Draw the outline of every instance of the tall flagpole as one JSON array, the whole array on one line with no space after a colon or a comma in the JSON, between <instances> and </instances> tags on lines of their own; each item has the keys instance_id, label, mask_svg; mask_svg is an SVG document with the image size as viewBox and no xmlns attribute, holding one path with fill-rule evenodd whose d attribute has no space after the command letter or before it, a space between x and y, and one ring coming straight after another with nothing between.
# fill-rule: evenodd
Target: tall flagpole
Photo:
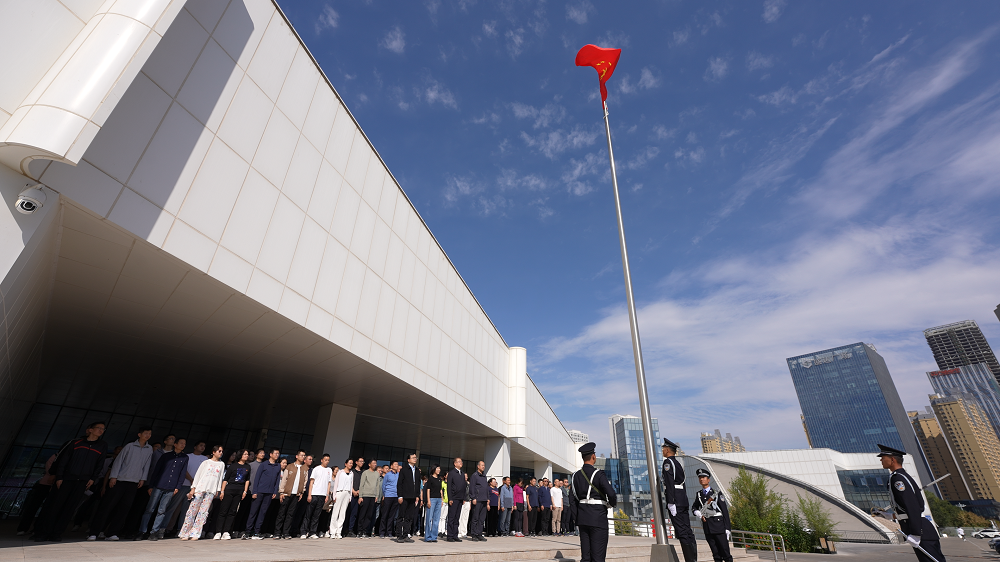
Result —
<instances>
[{"instance_id":1,"label":"tall flagpole","mask_svg":"<svg viewBox=\"0 0 1000 562\"><path fill-rule=\"evenodd\" d=\"M617 217L617 222L623 267L632 342L644 437L651 498L654 519L659 531L656 535L656 544L661 545L669 544L666 535L666 527L661 500L658 473L659 468L656 464L655 448L647 387L645 376L629 265L621 209L606 101L604 101L603 106L611 173Z\"/></svg>"}]
</instances>

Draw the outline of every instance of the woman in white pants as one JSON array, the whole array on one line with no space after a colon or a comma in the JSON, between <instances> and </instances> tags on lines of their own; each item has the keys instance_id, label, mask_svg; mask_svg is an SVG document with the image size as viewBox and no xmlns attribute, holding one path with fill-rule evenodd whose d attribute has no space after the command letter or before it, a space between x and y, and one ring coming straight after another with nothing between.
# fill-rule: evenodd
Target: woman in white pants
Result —
<instances>
[{"instance_id":1,"label":"woman in white pants","mask_svg":"<svg viewBox=\"0 0 1000 562\"><path fill-rule=\"evenodd\" d=\"M195 474L187 498L191 501L184 518L184 522L178 536L182 540L198 540L201 536L203 528L206 522L216 494L220 491L224 477L225 467L224 463L220 460L223 453L223 446L217 445L212 448L212 455L210 459L202 462Z\"/></svg>"},{"instance_id":2,"label":"woman in white pants","mask_svg":"<svg viewBox=\"0 0 1000 562\"><path fill-rule=\"evenodd\" d=\"M342 539L342 531L348 507L350 502L354 479L352 470L353 466L353 460L348 458L345 462L344 469L338 473L335 479L334 490L334 502L331 520L331 539Z\"/></svg>"}]
</instances>

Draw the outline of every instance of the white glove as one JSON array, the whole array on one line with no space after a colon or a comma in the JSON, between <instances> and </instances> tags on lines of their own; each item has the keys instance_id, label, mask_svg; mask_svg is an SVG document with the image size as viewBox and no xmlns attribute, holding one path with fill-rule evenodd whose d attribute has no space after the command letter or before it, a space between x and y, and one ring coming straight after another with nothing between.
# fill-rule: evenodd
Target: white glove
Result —
<instances>
[{"instance_id":1,"label":"white glove","mask_svg":"<svg viewBox=\"0 0 1000 562\"><path fill-rule=\"evenodd\" d=\"M696 510L692 513L698 518L702 517L702 514L700 510Z\"/></svg>"},{"instance_id":2,"label":"white glove","mask_svg":"<svg viewBox=\"0 0 1000 562\"><path fill-rule=\"evenodd\" d=\"M667 506L671 516L676 516L677 512L676 505L674 504L668 504Z\"/></svg>"},{"instance_id":3,"label":"white glove","mask_svg":"<svg viewBox=\"0 0 1000 562\"><path fill-rule=\"evenodd\" d=\"M919 546L921 539L920 537L912 535L908 535L906 539L909 543L915 546Z\"/></svg>"},{"instance_id":4,"label":"white glove","mask_svg":"<svg viewBox=\"0 0 1000 562\"><path fill-rule=\"evenodd\" d=\"M730 530L726 530L727 542L731 542L731 532Z\"/></svg>"}]
</instances>

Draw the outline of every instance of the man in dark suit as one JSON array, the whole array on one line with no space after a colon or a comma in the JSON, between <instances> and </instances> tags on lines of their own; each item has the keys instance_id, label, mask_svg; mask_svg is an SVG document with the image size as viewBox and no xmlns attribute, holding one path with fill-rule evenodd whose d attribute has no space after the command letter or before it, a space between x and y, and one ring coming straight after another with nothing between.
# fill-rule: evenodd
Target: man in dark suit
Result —
<instances>
[{"instance_id":1,"label":"man in dark suit","mask_svg":"<svg viewBox=\"0 0 1000 562\"><path fill-rule=\"evenodd\" d=\"M415 542L409 536L412 524L417 519L420 499L422 475L420 469L416 466L417 457L415 453L411 453L407 460L407 465L400 470L397 485L398 507L399 513L396 525L397 535L396 542L402 543L409 542Z\"/></svg>"},{"instance_id":2,"label":"man in dark suit","mask_svg":"<svg viewBox=\"0 0 1000 562\"><path fill-rule=\"evenodd\" d=\"M461 514L463 505L467 490L467 482L462 471L463 461L461 458L454 458L454 468L449 471L446 481L447 487L448 504L447 523L447 542L462 542L459 538L459 521Z\"/></svg>"},{"instance_id":3,"label":"man in dark suit","mask_svg":"<svg viewBox=\"0 0 1000 562\"><path fill-rule=\"evenodd\" d=\"M490 487L487 479L485 475L485 462L479 461L476 472L471 475L469 483L471 487L472 509L471 518L472 516L471 532L468 540L477 541L484 541L488 540L484 536L484 529L487 511L489 507L489 491Z\"/></svg>"},{"instance_id":4,"label":"man in dark suit","mask_svg":"<svg viewBox=\"0 0 1000 562\"><path fill-rule=\"evenodd\" d=\"M581 545L581 562L605 562L609 536L607 509L616 507L616 493L605 473L594 466L596 461L596 444L591 442L578 448L583 457L584 467L571 476L570 507L571 515L577 523Z\"/></svg>"}]
</instances>

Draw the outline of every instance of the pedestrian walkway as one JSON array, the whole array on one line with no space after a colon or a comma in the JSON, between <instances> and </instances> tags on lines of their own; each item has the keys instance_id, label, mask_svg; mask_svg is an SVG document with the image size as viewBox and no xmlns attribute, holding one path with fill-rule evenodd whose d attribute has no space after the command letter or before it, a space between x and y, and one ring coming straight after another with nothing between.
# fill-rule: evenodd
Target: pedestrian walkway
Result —
<instances>
[{"instance_id":1,"label":"pedestrian walkway","mask_svg":"<svg viewBox=\"0 0 1000 562\"><path fill-rule=\"evenodd\" d=\"M411 544L398 544L388 540L360 539L306 539L250 541L215 541L205 540L190 542L171 539L154 542L85 542L73 540L57 543L37 543L7 536L0 540L0 562L67 560L78 562L128 561L133 562L186 562L216 560L238 560L246 562L323 561L348 560L424 562L432 555L434 562L478 562L501 561L508 562L554 560L577 561L580 557L578 537L491 538L488 542L436 543L430 544L417 541ZM607 559L616 562L648 562L652 539L640 537L611 537ZM707 543L699 542L699 562L710 562L712 558ZM757 560L756 554L748 554L742 549L733 549L735 560Z\"/></svg>"}]
</instances>

